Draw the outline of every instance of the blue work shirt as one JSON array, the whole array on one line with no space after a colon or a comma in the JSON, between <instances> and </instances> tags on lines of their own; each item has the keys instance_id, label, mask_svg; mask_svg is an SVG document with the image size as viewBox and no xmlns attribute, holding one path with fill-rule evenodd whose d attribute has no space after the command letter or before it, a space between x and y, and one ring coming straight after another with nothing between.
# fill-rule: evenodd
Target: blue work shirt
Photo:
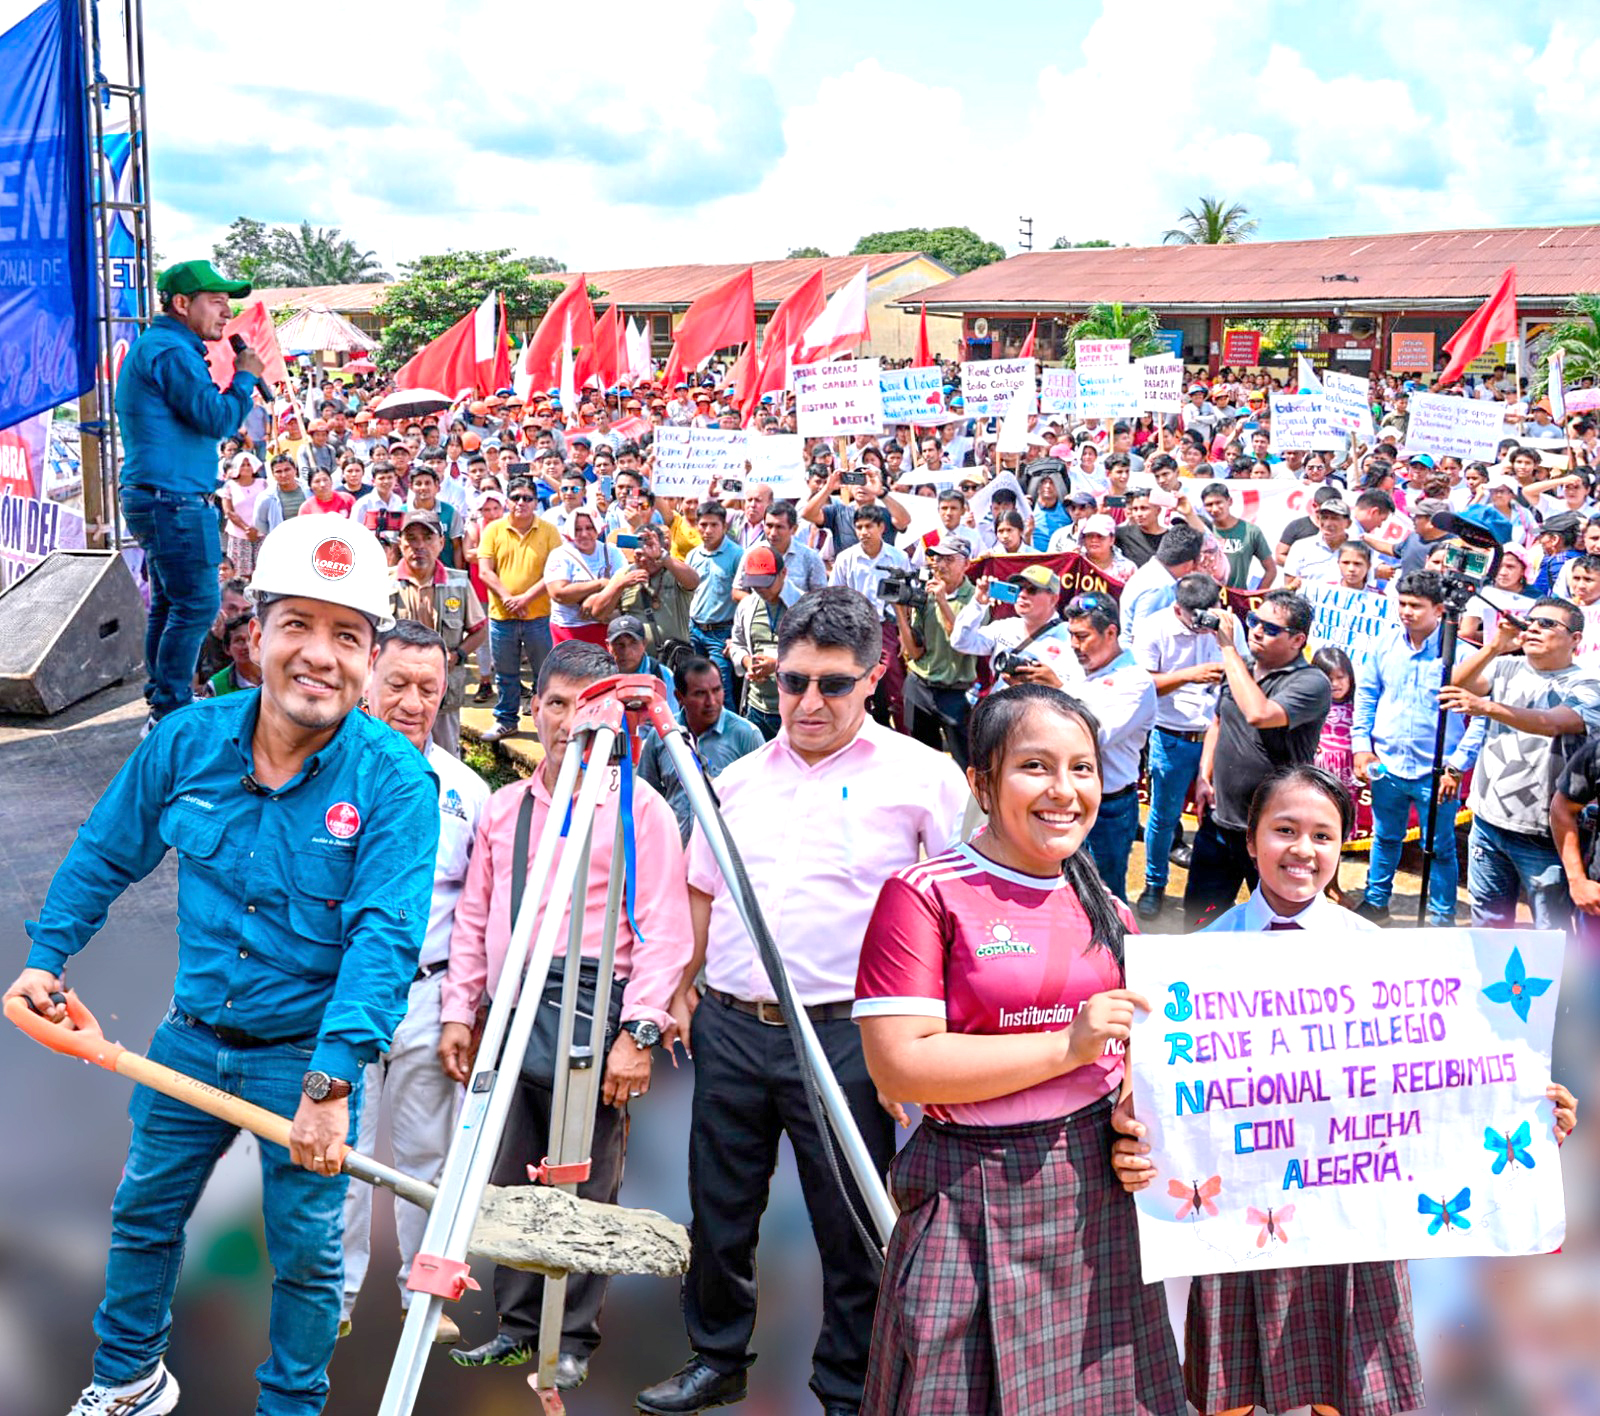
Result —
<instances>
[{"instance_id":1,"label":"blue work shirt","mask_svg":"<svg viewBox=\"0 0 1600 1416\"><path fill-rule=\"evenodd\" d=\"M1440 656L1442 628L1429 636L1420 648L1414 648L1403 625L1390 628L1374 652L1358 665L1352 729L1352 750L1375 753L1385 770L1397 777L1412 781L1430 775L1437 728L1438 698L1443 668ZM1486 734L1487 719L1450 713L1447 722L1445 763L1463 773L1474 766Z\"/></svg>"},{"instance_id":2,"label":"blue work shirt","mask_svg":"<svg viewBox=\"0 0 1600 1416\"><path fill-rule=\"evenodd\" d=\"M238 432L252 406L256 377L236 370L228 390L219 390L206 363L204 341L174 316L159 316L133 344L120 368L114 402L124 448L120 477L121 485L189 494L214 494L218 485L218 441Z\"/></svg>"},{"instance_id":3,"label":"blue work shirt","mask_svg":"<svg viewBox=\"0 0 1600 1416\"><path fill-rule=\"evenodd\" d=\"M714 553L702 545L692 549L684 560L700 575L700 581L691 598L690 615L692 623L701 625L726 623L734 618L733 582L743 555L743 549L733 537L727 536Z\"/></svg>"},{"instance_id":4,"label":"blue work shirt","mask_svg":"<svg viewBox=\"0 0 1600 1416\"><path fill-rule=\"evenodd\" d=\"M675 715L709 778L713 779L732 762L763 747L766 740L754 724L724 708L715 724L697 739L688 735L684 713L680 710ZM692 832L693 817L687 793L661 737L653 733L640 752L639 769L641 777L664 797L672 808L685 844Z\"/></svg>"},{"instance_id":5,"label":"blue work shirt","mask_svg":"<svg viewBox=\"0 0 1600 1416\"><path fill-rule=\"evenodd\" d=\"M429 914L439 823L437 780L423 755L390 727L356 710L287 785L252 793L241 781L253 772L252 738L259 709L259 689L192 704L165 717L128 759L86 820L52 882L39 919L26 925L33 943L27 965L57 973L104 926L110 903L154 869L170 847L178 853L178 968L173 995L178 1008L203 1022L273 1040L317 1038L311 1067L350 1081L387 1046L404 1013Z\"/></svg>"}]
</instances>

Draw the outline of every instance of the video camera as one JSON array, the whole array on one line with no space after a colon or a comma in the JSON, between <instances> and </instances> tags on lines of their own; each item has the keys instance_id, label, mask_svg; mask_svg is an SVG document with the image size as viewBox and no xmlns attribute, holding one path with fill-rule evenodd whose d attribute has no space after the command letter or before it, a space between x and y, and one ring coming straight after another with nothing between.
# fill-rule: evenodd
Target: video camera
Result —
<instances>
[{"instance_id":1,"label":"video camera","mask_svg":"<svg viewBox=\"0 0 1600 1416\"><path fill-rule=\"evenodd\" d=\"M1205 609L1190 610L1190 620L1196 630L1213 632L1221 628L1221 619L1215 610Z\"/></svg>"},{"instance_id":2,"label":"video camera","mask_svg":"<svg viewBox=\"0 0 1600 1416\"><path fill-rule=\"evenodd\" d=\"M914 610L927 605L929 596L927 576L910 569L886 571L881 579L879 589L880 599L887 605L903 605Z\"/></svg>"},{"instance_id":3,"label":"video camera","mask_svg":"<svg viewBox=\"0 0 1600 1416\"><path fill-rule=\"evenodd\" d=\"M1474 520L1456 513L1442 512L1433 518L1433 525L1454 539L1454 543L1446 547L1443 573L1447 609L1459 615L1470 599L1492 580L1498 569L1504 550L1494 533Z\"/></svg>"}]
</instances>

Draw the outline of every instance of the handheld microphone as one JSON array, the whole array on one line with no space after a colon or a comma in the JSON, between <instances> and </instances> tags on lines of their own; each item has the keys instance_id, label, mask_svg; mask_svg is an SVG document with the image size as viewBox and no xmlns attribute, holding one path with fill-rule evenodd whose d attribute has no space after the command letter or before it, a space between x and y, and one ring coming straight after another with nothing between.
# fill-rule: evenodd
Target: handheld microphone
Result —
<instances>
[{"instance_id":1,"label":"handheld microphone","mask_svg":"<svg viewBox=\"0 0 1600 1416\"><path fill-rule=\"evenodd\" d=\"M229 336L230 347L236 357L246 351L250 349L248 342L237 332ZM266 380L264 375L256 375L257 381L269 403L276 397L276 392Z\"/></svg>"}]
</instances>

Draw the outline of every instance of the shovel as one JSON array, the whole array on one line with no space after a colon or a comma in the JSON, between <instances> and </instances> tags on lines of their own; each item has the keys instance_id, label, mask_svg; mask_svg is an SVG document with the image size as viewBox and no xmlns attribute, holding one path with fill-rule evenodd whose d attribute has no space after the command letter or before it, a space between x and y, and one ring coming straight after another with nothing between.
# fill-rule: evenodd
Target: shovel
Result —
<instances>
[{"instance_id":1,"label":"shovel","mask_svg":"<svg viewBox=\"0 0 1600 1416\"><path fill-rule=\"evenodd\" d=\"M681 1275L688 1267L689 1243L686 1228L657 1213L596 1202L538 1185L487 1188L469 1249L470 1256L559 1278L567 1273ZM3 1012L14 1025L48 1049L98 1065L288 1149L292 1121L107 1040L93 1013L70 990L57 998L66 1005L70 1026L50 1022L19 996L6 1001ZM429 1210L437 1197L436 1188L345 1146L340 1169L358 1180L393 1191L399 1198Z\"/></svg>"}]
</instances>

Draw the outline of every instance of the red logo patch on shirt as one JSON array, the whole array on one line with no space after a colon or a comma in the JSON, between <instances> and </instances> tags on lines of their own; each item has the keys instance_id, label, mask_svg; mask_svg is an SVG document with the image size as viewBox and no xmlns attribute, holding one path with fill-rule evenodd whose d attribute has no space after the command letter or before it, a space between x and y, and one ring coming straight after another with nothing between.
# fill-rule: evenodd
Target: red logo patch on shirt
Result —
<instances>
[{"instance_id":1,"label":"red logo patch on shirt","mask_svg":"<svg viewBox=\"0 0 1600 1416\"><path fill-rule=\"evenodd\" d=\"M313 570L325 580L335 581L341 580L350 573L354 565L354 552L351 544L340 537L328 537L316 546L312 555Z\"/></svg>"},{"instance_id":2,"label":"red logo patch on shirt","mask_svg":"<svg viewBox=\"0 0 1600 1416\"><path fill-rule=\"evenodd\" d=\"M325 816L325 828L330 835L337 839L347 839L355 835L360 828L361 820L358 810L352 803L341 801L329 806Z\"/></svg>"}]
</instances>

